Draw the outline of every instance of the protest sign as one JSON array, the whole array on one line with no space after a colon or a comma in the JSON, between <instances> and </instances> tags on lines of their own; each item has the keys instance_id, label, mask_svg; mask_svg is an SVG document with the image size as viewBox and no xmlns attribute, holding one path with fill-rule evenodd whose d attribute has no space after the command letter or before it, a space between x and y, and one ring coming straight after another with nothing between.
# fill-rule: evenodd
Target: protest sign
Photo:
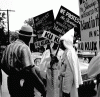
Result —
<instances>
[{"instance_id":1,"label":"protest sign","mask_svg":"<svg viewBox=\"0 0 100 97\"><path fill-rule=\"evenodd\" d=\"M45 40L38 41L34 43L35 47L35 48L43 46L51 43L52 42L48 39L43 39Z\"/></svg>"},{"instance_id":2,"label":"protest sign","mask_svg":"<svg viewBox=\"0 0 100 97\"><path fill-rule=\"evenodd\" d=\"M52 32L57 33L63 35L68 31L74 27L78 27L80 24L80 20L79 16L74 13L66 8L62 6L61 6L55 21L53 30L55 30Z\"/></svg>"},{"instance_id":3,"label":"protest sign","mask_svg":"<svg viewBox=\"0 0 100 97\"><path fill-rule=\"evenodd\" d=\"M44 31L42 35L42 37L46 38L52 41L52 42L59 43L60 39L60 37L58 37L58 36L54 34L49 31Z\"/></svg>"},{"instance_id":4,"label":"protest sign","mask_svg":"<svg viewBox=\"0 0 100 97\"><path fill-rule=\"evenodd\" d=\"M43 33L44 30L50 31L53 27L54 25L54 19L53 10L49 10L51 11L48 11L35 17L33 17L34 21L34 25L36 30L36 33L34 33L40 37L37 38L40 38L42 33Z\"/></svg>"},{"instance_id":5,"label":"protest sign","mask_svg":"<svg viewBox=\"0 0 100 97\"><path fill-rule=\"evenodd\" d=\"M82 41L78 43L78 51L95 51L93 52L97 51L98 48L97 41L83 41L85 42Z\"/></svg>"},{"instance_id":6,"label":"protest sign","mask_svg":"<svg viewBox=\"0 0 100 97\"><path fill-rule=\"evenodd\" d=\"M86 51L92 51L96 50L99 51L99 4L98 0L84 0L84 3L83 0L79 0L80 2L80 24L81 38L81 44L80 42L79 47L81 47L81 50ZM82 47L83 45L83 49Z\"/></svg>"},{"instance_id":7,"label":"protest sign","mask_svg":"<svg viewBox=\"0 0 100 97\"><path fill-rule=\"evenodd\" d=\"M80 30L80 24L78 27L74 27L74 34L73 43L74 45L77 41L78 39L79 41L81 36L80 33L81 35Z\"/></svg>"}]
</instances>

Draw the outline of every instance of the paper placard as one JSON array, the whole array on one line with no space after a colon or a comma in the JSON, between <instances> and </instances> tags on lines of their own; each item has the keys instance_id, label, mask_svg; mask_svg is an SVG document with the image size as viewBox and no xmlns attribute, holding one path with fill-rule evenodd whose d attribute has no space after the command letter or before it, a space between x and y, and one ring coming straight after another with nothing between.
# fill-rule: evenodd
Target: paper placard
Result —
<instances>
[{"instance_id":1,"label":"paper placard","mask_svg":"<svg viewBox=\"0 0 100 97\"><path fill-rule=\"evenodd\" d=\"M51 11L48 11L39 15L35 17L33 17L34 21L34 25L36 30L36 34L35 32L36 35L41 35L42 34L44 30L51 31L49 30L53 29L54 23L54 17L53 10L49 10Z\"/></svg>"},{"instance_id":2,"label":"paper placard","mask_svg":"<svg viewBox=\"0 0 100 97\"><path fill-rule=\"evenodd\" d=\"M36 48L42 46L52 43L51 42L49 39L45 39L45 40L38 41L34 43L34 44Z\"/></svg>"},{"instance_id":3,"label":"paper placard","mask_svg":"<svg viewBox=\"0 0 100 97\"><path fill-rule=\"evenodd\" d=\"M54 34L49 31L44 31L42 35L42 37L46 38L56 43L59 43L60 39L57 35Z\"/></svg>"},{"instance_id":4,"label":"paper placard","mask_svg":"<svg viewBox=\"0 0 100 97\"><path fill-rule=\"evenodd\" d=\"M61 6L55 21L53 30L54 30L55 33L57 33L57 32L61 34L62 35L63 35L67 32L74 27L79 27L80 21L80 20L79 16L74 13L68 9L62 6Z\"/></svg>"}]
</instances>

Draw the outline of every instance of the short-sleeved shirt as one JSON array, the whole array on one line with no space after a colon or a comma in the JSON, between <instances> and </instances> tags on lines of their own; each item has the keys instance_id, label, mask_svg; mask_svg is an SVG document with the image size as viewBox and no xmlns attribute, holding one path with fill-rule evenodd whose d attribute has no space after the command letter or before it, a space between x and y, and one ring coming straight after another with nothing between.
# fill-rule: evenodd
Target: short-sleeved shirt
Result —
<instances>
[{"instance_id":1,"label":"short-sleeved shirt","mask_svg":"<svg viewBox=\"0 0 100 97\"><path fill-rule=\"evenodd\" d=\"M9 66L11 66L19 70L23 69L23 68L28 66L33 65L33 61L32 60L30 48L22 41L18 39L16 41L8 45L3 54L3 56L1 62L1 63L5 63L2 65L5 65L5 69L9 69Z\"/></svg>"}]
</instances>

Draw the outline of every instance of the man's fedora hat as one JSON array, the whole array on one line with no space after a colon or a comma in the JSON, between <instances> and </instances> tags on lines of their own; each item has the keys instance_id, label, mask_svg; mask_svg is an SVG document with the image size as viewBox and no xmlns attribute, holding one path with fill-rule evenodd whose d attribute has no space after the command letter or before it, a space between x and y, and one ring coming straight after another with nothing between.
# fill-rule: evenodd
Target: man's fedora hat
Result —
<instances>
[{"instance_id":1,"label":"man's fedora hat","mask_svg":"<svg viewBox=\"0 0 100 97\"><path fill-rule=\"evenodd\" d=\"M31 26L29 25L23 25L19 31L15 31L20 35L28 37L33 37L37 35L33 34L33 30Z\"/></svg>"}]
</instances>

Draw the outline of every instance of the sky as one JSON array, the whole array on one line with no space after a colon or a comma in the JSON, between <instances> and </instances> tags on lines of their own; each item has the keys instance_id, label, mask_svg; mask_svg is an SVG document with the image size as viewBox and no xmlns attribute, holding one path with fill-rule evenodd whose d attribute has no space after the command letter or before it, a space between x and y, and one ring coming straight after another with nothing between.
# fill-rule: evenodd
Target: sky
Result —
<instances>
[{"instance_id":1,"label":"sky","mask_svg":"<svg viewBox=\"0 0 100 97\"><path fill-rule=\"evenodd\" d=\"M79 0L0 0L0 9L2 10L6 10L6 9L10 10L14 10L16 12L9 12L9 27L10 31L12 31L19 30L23 24L26 19L27 21L27 19L41 14L47 11L52 10L53 10L54 16L56 19L56 16L59 10L61 5L65 7L78 15L79 15Z\"/></svg>"}]
</instances>

